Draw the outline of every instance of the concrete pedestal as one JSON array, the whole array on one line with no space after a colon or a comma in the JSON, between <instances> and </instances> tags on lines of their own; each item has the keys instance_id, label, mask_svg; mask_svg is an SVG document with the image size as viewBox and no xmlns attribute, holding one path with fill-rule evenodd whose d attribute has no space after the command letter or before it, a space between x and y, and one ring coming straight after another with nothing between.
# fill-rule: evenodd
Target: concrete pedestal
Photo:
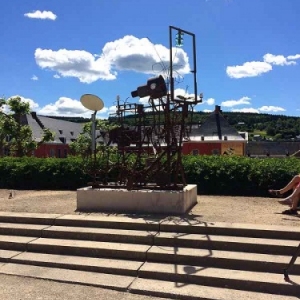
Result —
<instances>
[{"instance_id":1,"label":"concrete pedestal","mask_svg":"<svg viewBox=\"0 0 300 300\"><path fill-rule=\"evenodd\" d=\"M170 190L135 190L129 191L125 189L94 189L91 187L82 188L77 190L77 211L102 212L134 213L139 213L146 214L150 213L161 214L183 214L190 210L197 202L197 185L187 185L182 191Z\"/></svg>"}]
</instances>

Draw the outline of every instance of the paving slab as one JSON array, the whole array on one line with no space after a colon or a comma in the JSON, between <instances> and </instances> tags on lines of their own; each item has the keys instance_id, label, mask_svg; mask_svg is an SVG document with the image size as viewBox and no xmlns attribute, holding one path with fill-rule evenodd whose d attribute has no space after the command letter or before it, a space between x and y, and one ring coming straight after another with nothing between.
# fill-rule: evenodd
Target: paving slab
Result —
<instances>
[{"instance_id":1,"label":"paving slab","mask_svg":"<svg viewBox=\"0 0 300 300\"><path fill-rule=\"evenodd\" d=\"M186 282L194 284L209 286L224 287L241 290L254 291L258 291L267 293L282 294L298 296L300 291L300 275L292 275L293 284L284 280L283 274L278 274L262 272L253 272L241 270L236 270L199 266L189 266L178 264L162 264L146 262L139 271L139 277L149 278L172 281L176 281L184 283Z\"/></svg>"},{"instance_id":2,"label":"paving slab","mask_svg":"<svg viewBox=\"0 0 300 300\"><path fill-rule=\"evenodd\" d=\"M211 234L222 235L231 235L264 238L287 239L291 239L300 240L300 228L296 226L278 226L274 225L254 224L239 223L219 222L209 222L201 221L196 219L178 218L170 218L161 221L160 227L160 231L169 231L185 233Z\"/></svg>"},{"instance_id":3,"label":"paving slab","mask_svg":"<svg viewBox=\"0 0 300 300\"><path fill-rule=\"evenodd\" d=\"M285 255L293 255L299 244L299 241L293 240L266 239L264 238L252 238L246 237L209 234L197 234L183 233L161 232L154 237L154 245L169 246L177 246L193 248L200 248L215 249L233 251L253 252L260 253L278 254Z\"/></svg>"},{"instance_id":4,"label":"paving slab","mask_svg":"<svg viewBox=\"0 0 300 300\"><path fill-rule=\"evenodd\" d=\"M99 258L87 257L75 256L61 255L49 254L37 253L25 252L10 259L10 262L15 263L20 263L32 265L52 267L95 272L99 272L116 274L123 275L133 276L137 276L139 270L143 263L144 262L134 261L113 259L105 258L107 259ZM0 254L1 257L1 251Z\"/></svg>"},{"instance_id":5,"label":"paving slab","mask_svg":"<svg viewBox=\"0 0 300 300\"><path fill-rule=\"evenodd\" d=\"M41 252L53 254L80 255L78 256L104 257L132 259L141 260L145 260L147 251L149 250L150 246L146 245L136 244L116 243L102 242L89 241L77 240L68 240L44 238L40 238L28 243L27 247L28 251L37 252Z\"/></svg>"},{"instance_id":6,"label":"paving slab","mask_svg":"<svg viewBox=\"0 0 300 300\"><path fill-rule=\"evenodd\" d=\"M45 279L68 283L76 283L109 288L122 291L126 291L132 282L136 277L106 274L91 272L87 272L75 270L69 270L57 268L48 268L37 266L32 266L17 264L8 263L0 267L0 273L5 274L23 276L35 278Z\"/></svg>"},{"instance_id":7,"label":"paving slab","mask_svg":"<svg viewBox=\"0 0 300 300\"><path fill-rule=\"evenodd\" d=\"M186 248L184 247L152 246L147 253L147 261L154 262L174 263L192 265L208 266L217 265L221 268L242 269L254 271L281 273L283 269L287 266L291 259L291 256L274 255L270 254L251 253L217 250L204 249ZM300 260L296 260L293 270L296 274L300 274Z\"/></svg>"},{"instance_id":8,"label":"paving slab","mask_svg":"<svg viewBox=\"0 0 300 300\"><path fill-rule=\"evenodd\" d=\"M58 217L62 215L60 214L54 214L36 213L32 213L14 212L10 212L0 211L0 222L19 223L26 223L39 224L54 225L54 220Z\"/></svg>"},{"instance_id":9,"label":"paving slab","mask_svg":"<svg viewBox=\"0 0 300 300\"><path fill-rule=\"evenodd\" d=\"M125 243L132 243L152 245L154 236L158 232L153 232L137 230L116 229L108 228L77 227L65 226L52 226L45 229L42 233L42 237L47 238L53 238L76 239L86 240L101 241L118 242Z\"/></svg>"},{"instance_id":10,"label":"paving slab","mask_svg":"<svg viewBox=\"0 0 300 300\"><path fill-rule=\"evenodd\" d=\"M158 297L163 297L171 299L198 300L271 300L298 300L298 297L283 295L278 295L266 293L245 291L229 289L225 287L221 288L208 286L201 286L193 284L187 284L176 282L163 281L139 278L133 282L133 283L130 287L130 292L138 294L146 295L150 295Z\"/></svg>"},{"instance_id":11,"label":"paving slab","mask_svg":"<svg viewBox=\"0 0 300 300\"><path fill-rule=\"evenodd\" d=\"M90 227L100 227L105 228L142 230L157 231L159 230L159 222L161 221L153 218L146 219L148 218L135 217L115 216L95 215L91 214L87 215L81 214L83 215L65 215L58 217L55 221L55 225L66 226L74 226L81 227L79 226Z\"/></svg>"}]
</instances>

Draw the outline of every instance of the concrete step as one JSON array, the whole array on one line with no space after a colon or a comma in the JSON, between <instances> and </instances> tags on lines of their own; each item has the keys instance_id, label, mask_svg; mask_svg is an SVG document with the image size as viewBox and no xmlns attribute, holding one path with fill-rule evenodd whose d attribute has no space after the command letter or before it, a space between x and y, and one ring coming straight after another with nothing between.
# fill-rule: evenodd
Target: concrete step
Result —
<instances>
[{"instance_id":1,"label":"concrete step","mask_svg":"<svg viewBox=\"0 0 300 300\"><path fill-rule=\"evenodd\" d=\"M47 238L73 239L97 241L110 242L145 244L148 245L153 245L154 241L154 236L159 232L153 232L141 230L140 231L136 230L119 229L105 228L77 227L57 226L52 226L42 231L42 237Z\"/></svg>"},{"instance_id":2,"label":"concrete step","mask_svg":"<svg viewBox=\"0 0 300 300\"><path fill-rule=\"evenodd\" d=\"M293 255L295 249L298 245L298 241L292 240L279 240L271 239L253 238L204 234L196 234L165 232L155 232L120 229L83 227L59 226L55 226L34 224L8 223L0 223L0 235L12 235L64 239L71 239L110 242L133 243L151 245L196 248L244 252L249 252L270 254L289 255Z\"/></svg>"},{"instance_id":3,"label":"concrete step","mask_svg":"<svg viewBox=\"0 0 300 300\"><path fill-rule=\"evenodd\" d=\"M0 273L3 274L23 276L27 277L44 279L58 281L58 282L73 283L88 285L92 286L103 287L121 291L127 291L129 287L135 279L137 277L128 276L124 276L91 272L87 272L75 270L71 270L56 268L49 268L37 266L25 265L9 263L0 265Z\"/></svg>"},{"instance_id":4,"label":"concrete step","mask_svg":"<svg viewBox=\"0 0 300 300\"><path fill-rule=\"evenodd\" d=\"M251 224L237 223L215 222L204 222L199 220L191 219L192 220L186 219L175 218L170 220L162 220L160 224L160 231L163 232L188 233L193 234L201 234L220 235L237 236L259 238L282 239L295 240L300 241L300 228L296 226L277 226L271 225Z\"/></svg>"},{"instance_id":5,"label":"concrete step","mask_svg":"<svg viewBox=\"0 0 300 300\"><path fill-rule=\"evenodd\" d=\"M291 256L286 256L267 254L250 253L205 249L200 249L179 247L157 246L153 246L138 244L117 243L88 241L82 240L70 240L12 236L0 236L0 249L26 251L38 253L55 254L78 256L95 257L118 259L127 259L139 261L145 261L165 263L170 263L205 266L207 267L216 266L220 268L240 270L241 269L250 271L265 272L282 273L282 270L286 267L290 260ZM294 274L300 274L300 262L296 261L293 270Z\"/></svg>"},{"instance_id":6,"label":"concrete step","mask_svg":"<svg viewBox=\"0 0 300 300\"><path fill-rule=\"evenodd\" d=\"M0 223L0 235L7 235L22 236L41 237L42 235L42 231L52 226L50 225L37 224L19 223Z\"/></svg>"},{"instance_id":7,"label":"concrete step","mask_svg":"<svg viewBox=\"0 0 300 300\"><path fill-rule=\"evenodd\" d=\"M121 258L139 260L145 260L147 252L151 246L147 245L137 244L117 243L101 242L78 240L51 239L43 238L4 235L0 235L0 249L5 250L14 250L35 252L44 253L73 255L95 257L102 257Z\"/></svg>"},{"instance_id":8,"label":"concrete step","mask_svg":"<svg viewBox=\"0 0 300 300\"><path fill-rule=\"evenodd\" d=\"M292 240L286 240L258 238L254 238L235 236L208 234L172 233L174 232L160 232L154 236L154 245L163 246L183 247L201 249L221 250L241 252L286 255L293 255L300 241Z\"/></svg>"},{"instance_id":9,"label":"concrete step","mask_svg":"<svg viewBox=\"0 0 300 300\"><path fill-rule=\"evenodd\" d=\"M279 274L238 270L225 269L213 267L199 266L192 266L177 264L162 264L146 262L138 272L138 278L147 278L175 282L194 284L201 286L208 286L223 287L240 290L251 291L258 291L271 294L282 294L294 296L299 296L300 288L300 276L292 275L293 283L285 282L283 274Z\"/></svg>"},{"instance_id":10,"label":"concrete step","mask_svg":"<svg viewBox=\"0 0 300 300\"><path fill-rule=\"evenodd\" d=\"M291 273L292 283L283 282L283 270L288 264L300 241L300 232L299 228L242 224L206 223L195 220L155 219L91 215L47 215L10 213L0 212L0 273L40 278L98 286L129 291L135 293L183 299L252 299L265 299L266 294L271 299L281 299L280 293L287 299L292 296L300 295L300 259L296 261ZM145 287L146 282L153 286Z\"/></svg>"},{"instance_id":11,"label":"concrete step","mask_svg":"<svg viewBox=\"0 0 300 300\"><path fill-rule=\"evenodd\" d=\"M27 213L9 212L0 212L0 223L19 223L38 224L51 225L64 226L85 227L102 228L123 229L134 230L159 231L159 225L160 219L152 218L125 217L121 216L93 215L82 214L70 215L48 214Z\"/></svg>"},{"instance_id":12,"label":"concrete step","mask_svg":"<svg viewBox=\"0 0 300 300\"><path fill-rule=\"evenodd\" d=\"M21 236L42 237L46 238L69 239L115 242L130 243L153 245L154 237L158 232L152 232L141 230L142 231L134 230L119 229L103 228L81 227L54 226L48 225L31 224L13 223L0 223L0 235L16 235Z\"/></svg>"},{"instance_id":13,"label":"concrete step","mask_svg":"<svg viewBox=\"0 0 300 300\"><path fill-rule=\"evenodd\" d=\"M261 272L281 273L290 261L291 256L286 256L269 254L251 253L217 250L176 247L161 246L152 246L147 253L147 262L153 262L166 263L181 264L210 267L215 266L220 268L238 270L243 270ZM293 274L300 274L300 260L297 260L293 268Z\"/></svg>"},{"instance_id":14,"label":"concrete step","mask_svg":"<svg viewBox=\"0 0 300 300\"><path fill-rule=\"evenodd\" d=\"M8 212L7 212L0 212L0 223L17 223L38 224L62 226L75 227L84 227L103 228L120 229L155 232L161 231L162 232L187 233L192 234L202 234L246 237L272 239L300 240L300 228L295 226L277 226L253 224L223 223L225 222L204 222L193 218L183 219L174 217L170 218L164 217L159 218L128 216L116 216L92 214L74 215L44 214Z\"/></svg>"},{"instance_id":15,"label":"concrete step","mask_svg":"<svg viewBox=\"0 0 300 300\"><path fill-rule=\"evenodd\" d=\"M138 271L144 263L140 261L124 260L107 258L74 256L66 255L62 255L39 253L25 252L5 253L3 249L0 253L0 261L11 262L9 263L32 265L46 267L67 269L102 273L111 274L123 275L130 276L138 276Z\"/></svg>"},{"instance_id":16,"label":"concrete step","mask_svg":"<svg viewBox=\"0 0 300 300\"><path fill-rule=\"evenodd\" d=\"M298 296L288 296L282 290L282 295L271 294L258 291L256 292L230 289L224 286L225 287L200 286L196 284L156 280L151 279L137 278L130 287L130 292L143 295L149 295L171 299L198 300L271 300L298 300Z\"/></svg>"},{"instance_id":17,"label":"concrete step","mask_svg":"<svg viewBox=\"0 0 300 300\"><path fill-rule=\"evenodd\" d=\"M207 269L203 268L199 269L192 269L192 266L173 266L175 265L164 266L160 274L161 278L150 279L144 278L152 274L156 275L157 268L163 265L145 264L138 273L139 277L131 276L126 276L57 268L49 268L38 266L9 263L0 265L0 274L15 275L36 278L51 280L68 283L73 283L96 286L151 296L165 297L173 299L213 299L234 300L247 299L268 300L267 296L273 300L296 299L291 296L299 297L299 291L300 277L293 276L293 283L289 283L284 281L282 276L275 274L267 274L238 271L234 272L227 272L224 270L215 268Z\"/></svg>"}]
</instances>

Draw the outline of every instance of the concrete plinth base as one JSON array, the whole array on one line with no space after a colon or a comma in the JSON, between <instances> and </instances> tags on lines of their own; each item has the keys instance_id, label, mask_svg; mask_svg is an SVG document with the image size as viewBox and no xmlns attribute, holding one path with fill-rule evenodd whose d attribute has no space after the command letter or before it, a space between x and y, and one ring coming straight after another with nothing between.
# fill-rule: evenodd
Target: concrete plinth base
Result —
<instances>
[{"instance_id":1,"label":"concrete plinth base","mask_svg":"<svg viewBox=\"0 0 300 300\"><path fill-rule=\"evenodd\" d=\"M197 185L187 185L182 191L171 190L173 191L165 190L135 190L129 191L125 189L94 189L91 187L82 188L77 190L77 210L80 211L107 212L130 213L140 213L171 214L183 214L190 210L197 202Z\"/></svg>"}]
</instances>

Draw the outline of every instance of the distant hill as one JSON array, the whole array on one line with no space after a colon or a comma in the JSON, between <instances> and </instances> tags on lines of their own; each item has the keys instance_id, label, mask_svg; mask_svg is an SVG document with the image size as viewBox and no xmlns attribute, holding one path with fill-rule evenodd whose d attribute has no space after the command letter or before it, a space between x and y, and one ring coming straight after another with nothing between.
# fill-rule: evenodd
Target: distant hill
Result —
<instances>
[{"instance_id":1,"label":"distant hill","mask_svg":"<svg viewBox=\"0 0 300 300\"><path fill-rule=\"evenodd\" d=\"M229 112L222 112L222 113L229 123L239 131L245 131L249 132L250 141L256 135L260 135L263 139L280 141L281 140L286 140L297 139L300 135L300 117L294 117L282 115L263 114L253 113ZM90 122L89 118L65 116L61 117L53 116L47 116L51 118L80 123ZM198 112L194 112L193 119L193 123L198 124L202 124L210 113ZM135 119L133 115L127 117L127 123L133 125L134 119ZM112 117L111 121L115 121Z\"/></svg>"},{"instance_id":2,"label":"distant hill","mask_svg":"<svg viewBox=\"0 0 300 300\"><path fill-rule=\"evenodd\" d=\"M250 139L252 139L254 135L260 135L264 139L269 140L287 140L296 139L300 134L300 117L294 117L282 115L263 114L255 113L227 112L222 111L222 113L229 123L239 131L245 131L249 132ZM194 113L193 122L202 124L209 113L196 112Z\"/></svg>"},{"instance_id":3,"label":"distant hill","mask_svg":"<svg viewBox=\"0 0 300 300\"><path fill-rule=\"evenodd\" d=\"M85 123L90 121L92 119L88 118L79 117L63 116L44 116L47 117L60 120L68 121L78 123Z\"/></svg>"}]
</instances>

